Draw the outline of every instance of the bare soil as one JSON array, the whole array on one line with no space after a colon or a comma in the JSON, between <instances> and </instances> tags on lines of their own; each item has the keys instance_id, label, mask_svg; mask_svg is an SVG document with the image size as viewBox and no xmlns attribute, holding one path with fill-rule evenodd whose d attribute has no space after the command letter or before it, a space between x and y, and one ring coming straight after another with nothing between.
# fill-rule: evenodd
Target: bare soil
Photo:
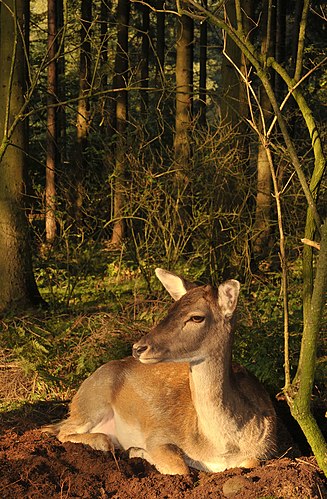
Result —
<instances>
[{"instance_id":1,"label":"bare soil","mask_svg":"<svg viewBox=\"0 0 327 499\"><path fill-rule=\"evenodd\" d=\"M287 438L281 443L289 449L283 457L265 462L259 467L252 469L233 469L220 473L206 473L192 470L189 476L165 476L160 474L151 466L140 459L128 459L127 453L117 452L115 456L96 451L79 444L62 444L53 437L40 432L40 426L63 417L67 408L64 404L43 402L33 405L27 404L21 409L0 414L0 499L93 498L137 499L142 498L194 498L199 499L218 498L257 499L318 499L327 498L327 487L323 475L317 465L314 457L309 454L302 437L299 437L300 449L295 445L289 448ZM280 440L285 439L284 431L280 429Z\"/></svg>"}]
</instances>

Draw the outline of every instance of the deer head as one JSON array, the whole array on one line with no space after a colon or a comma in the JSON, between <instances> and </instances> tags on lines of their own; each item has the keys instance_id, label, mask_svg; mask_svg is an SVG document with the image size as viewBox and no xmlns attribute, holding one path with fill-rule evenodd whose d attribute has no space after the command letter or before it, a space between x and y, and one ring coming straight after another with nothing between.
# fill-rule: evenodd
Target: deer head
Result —
<instances>
[{"instance_id":1,"label":"deer head","mask_svg":"<svg viewBox=\"0 0 327 499\"><path fill-rule=\"evenodd\" d=\"M231 346L232 320L237 303L240 286L239 282L235 280L229 280L220 285L217 289L209 285L197 286L174 274L162 269L156 269L156 275L175 301L165 318L149 333L133 346L133 356L143 363L172 362L186 362L195 363L200 362L212 352L217 351L227 344Z\"/></svg>"}]
</instances>

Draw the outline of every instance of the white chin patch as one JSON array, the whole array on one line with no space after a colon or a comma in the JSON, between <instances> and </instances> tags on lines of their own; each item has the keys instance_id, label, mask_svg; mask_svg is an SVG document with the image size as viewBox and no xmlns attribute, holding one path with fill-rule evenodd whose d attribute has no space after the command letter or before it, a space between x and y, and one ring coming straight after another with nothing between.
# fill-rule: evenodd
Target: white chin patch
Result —
<instances>
[{"instance_id":1,"label":"white chin patch","mask_svg":"<svg viewBox=\"0 0 327 499\"><path fill-rule=\"evenodd\" d=\"M146 364L152 364L156 363L161 362L161 359L151 358L142 358L142 356L138 359L141 363Z\"/></svg>"}]
</instances>

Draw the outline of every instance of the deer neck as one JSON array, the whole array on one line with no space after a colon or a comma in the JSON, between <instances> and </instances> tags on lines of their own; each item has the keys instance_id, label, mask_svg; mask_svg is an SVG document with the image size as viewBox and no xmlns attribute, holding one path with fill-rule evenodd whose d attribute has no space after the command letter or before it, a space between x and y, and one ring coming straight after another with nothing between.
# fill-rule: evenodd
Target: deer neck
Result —
<instances>
[{"instance_id":1,"label":"deer neck","mask_svg":"<svg viewBox=\"0 0 327 499\"><path fill-rule=\"evenodd\" d=\"M201 362L190 366L190 384L192 400L197 414L198 424L199 430L208 435L216 432L217 428L221 428L222 422L222 418L227 415L230 415L233 403L233 384L232 369L230 349L227 349L225 353L220 352L210 356Z\"/></svg>"}]
</instances>

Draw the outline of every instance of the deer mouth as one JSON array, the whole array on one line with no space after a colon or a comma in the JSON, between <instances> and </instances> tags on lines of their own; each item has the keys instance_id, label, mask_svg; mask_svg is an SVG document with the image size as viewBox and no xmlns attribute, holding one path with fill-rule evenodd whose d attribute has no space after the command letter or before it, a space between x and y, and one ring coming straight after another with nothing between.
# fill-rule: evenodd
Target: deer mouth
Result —
<instances>
[{"instance_id":1,"label":"deer mouth","mask_svg":"<svg viewBox=\"0 0 327 499\"><path fill-rule=\"evenodd\" d=\"M136 344L133 347L132 354L134 358L144 364L152 364L161 362L165 361L165 357L164 359L162 355L158 354L157 355L153 348L149 347L148 345Z\"/></svg>"},{"instance_id":2,"label":"deer mouth","mask_svg":"<svg viewBox=\"0 0 327 499\"><path fill-rule=\"evenodd\" d=\"M138 359L141 363L146 364L153 364L157 363L162 362L162 359L160 359L152 357L143 357L145 358L139 357Z\"/></svg>"}]
</instances>

